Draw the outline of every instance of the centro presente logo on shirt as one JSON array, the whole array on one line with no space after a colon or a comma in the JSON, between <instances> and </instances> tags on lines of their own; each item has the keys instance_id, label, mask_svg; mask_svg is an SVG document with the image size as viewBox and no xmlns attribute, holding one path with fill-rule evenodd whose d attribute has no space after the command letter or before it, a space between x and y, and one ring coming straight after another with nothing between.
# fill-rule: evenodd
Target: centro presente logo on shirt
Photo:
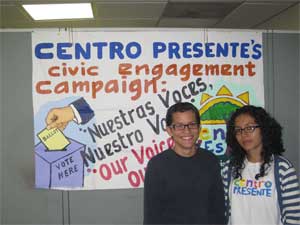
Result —
<instances>
[{"instance_id":1,"label":"centro presente logo on shirt","mask_svg":"<svg viewBox=\"0 0 300 225\"><path fill-rule=\"evenodd\" d=\"M262 196L271 197L271 191L272 185L273 185L271 181L260 181L249 179L236 179L234 180L233 181L233 194L242 195L258 196Z\"/></svg>"}]
</instances>

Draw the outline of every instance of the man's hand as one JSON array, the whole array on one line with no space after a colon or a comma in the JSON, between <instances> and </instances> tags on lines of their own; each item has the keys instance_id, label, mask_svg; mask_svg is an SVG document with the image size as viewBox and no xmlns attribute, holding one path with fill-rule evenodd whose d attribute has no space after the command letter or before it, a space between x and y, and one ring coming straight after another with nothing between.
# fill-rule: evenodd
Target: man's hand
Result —
<instances>
[{"instance_id":1,"label":"man's hand","mask_svg":"<svg viewBox=\"0 0 300 225\"><path fill-rule=\"evenodd\" d=\"M54 108L50 110L46 118L47 129L57 128L63 131L68 124L68 123L73 120L75 116L73 111L71 107L69 106L65 107L59 108Z\"/></svg>"}]
</instances>

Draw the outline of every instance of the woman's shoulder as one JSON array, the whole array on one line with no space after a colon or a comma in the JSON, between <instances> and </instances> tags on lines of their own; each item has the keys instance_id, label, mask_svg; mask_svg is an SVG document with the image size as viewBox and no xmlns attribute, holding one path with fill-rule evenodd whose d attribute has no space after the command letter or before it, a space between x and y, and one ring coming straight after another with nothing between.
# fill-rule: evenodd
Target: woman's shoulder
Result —
<instances>
[{"instance_id":1,"label":"woman's shoulder","mask_svg":"<svg viewBox=\"0 0 300 225\"><path fill-rule=\"evenodd\" d=\"M281 155L274 155L275 161L276 164L277 162L278 167L282 169L287 169L292 168L294 167L290 160L285 157Z\"/></svg>"},{"instance_id":2,"label":"woman's shoulder","mask_svg":"<svg viewBox=\"0 0 300 225\"><path fill-rule=\"evenodd\" d=\"M289 179L291 182L291 180L295 180L296 183L297 181L297 173L295 168L291 162L285 157L280 155L275 155L275 168L277 167L276 171L275 169L275 174L277 174L278 172L279 177L282 177L282 179Z\"/></svg>"}]
</instances>

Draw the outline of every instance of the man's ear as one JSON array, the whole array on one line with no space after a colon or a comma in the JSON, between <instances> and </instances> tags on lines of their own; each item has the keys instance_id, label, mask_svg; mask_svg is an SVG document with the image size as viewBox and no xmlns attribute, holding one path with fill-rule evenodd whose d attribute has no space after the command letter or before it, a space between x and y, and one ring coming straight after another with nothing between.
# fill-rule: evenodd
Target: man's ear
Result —
<instances>
[{"instance_id":1,"label":"man's ear","mask_svg":"<svg viewBox=\"0 0 300 225\"><path fill-rule=\"evenodd\" d=\"M169 127L167 127L166 130L168 134L168 135L172 137L173 135L172 129Z\"/></svg>"}]
</instances>

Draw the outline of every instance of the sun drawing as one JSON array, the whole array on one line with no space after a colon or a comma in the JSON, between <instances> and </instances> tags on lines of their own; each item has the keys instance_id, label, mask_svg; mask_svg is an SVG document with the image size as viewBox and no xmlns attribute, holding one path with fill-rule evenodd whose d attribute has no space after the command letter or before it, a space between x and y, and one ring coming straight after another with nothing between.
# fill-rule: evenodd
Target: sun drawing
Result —
<instances>
[{"instance_id":1,"label":"sun drawing","mask_svg":"<svg viewBox=\"0 0 300 225\"><path fill-rule=\"evenodd\" d=\"M225 124L227 119L228 119L232 112L244 105L249 105L249 92L244 92L235 97L233 95L229 89L224 85L217 91L216 96L212 96L204 92L201 97L200 104L201 108L200 108L199 112L201 119L201 124L213 125L214 124Z\"/></svg>"}]
</instances>

